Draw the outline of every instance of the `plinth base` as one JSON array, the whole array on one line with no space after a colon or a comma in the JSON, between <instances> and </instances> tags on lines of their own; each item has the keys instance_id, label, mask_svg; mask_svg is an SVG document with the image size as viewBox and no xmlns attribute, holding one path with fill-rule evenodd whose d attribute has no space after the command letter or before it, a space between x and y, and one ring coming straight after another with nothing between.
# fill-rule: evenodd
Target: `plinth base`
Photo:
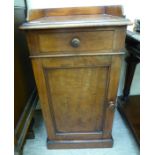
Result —
<instances>
[{"instance_id":1,"label":"plinth base","mask_svg":"<svg viewBox=\"0 0 155 155\"><path fill-rule=\"evenodd\" d=\"M81 148L111 148L113 145L113 139L111 138L109 139L105 139L89 140L47 140L47 145L48 149L66 149Z\"/></svg>"}]
</instances>

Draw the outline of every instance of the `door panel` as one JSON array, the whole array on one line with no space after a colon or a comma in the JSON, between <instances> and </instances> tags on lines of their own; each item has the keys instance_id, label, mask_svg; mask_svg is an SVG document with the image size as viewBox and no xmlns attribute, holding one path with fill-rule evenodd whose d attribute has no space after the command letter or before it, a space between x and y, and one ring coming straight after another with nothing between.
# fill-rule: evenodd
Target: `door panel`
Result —
<instances>
[{"instance_id":1,"label":"door panel","mask_svg":"<svg viewBox=\"0 0 155 155\"><path fill-rule=\"evenodd\" d=\"M103 127L103 118L104 112L103 114L105 94L107 88L106 86L108 74L108 67L94 67L92 68L88 67L80 68L46 69L45 73L46 79L46 83L48 91L48 95L50 99L50 107L52 106L53 108L51 112L54 113L54 119L56 127L55 126L56 132L87 132L102 131Z\"/></svg>"},{"instance_id":2,"label":"door panel","mask_svg":"<svg viewBox=\"0 0 155 155\"><path fill-rule=\"evenodd\" d=\"M41 106L47 106L43 108L43 112L45 116L45 120L48 116L47 124L48 132L52 132L48 135L50 135L55 139L73 139L71 138L80 139L93 139L100 138L104 137L106 131L106 134L112 130L104 131L105 127L107 113L109 113L107 106L107 100L109 88L109 84L111 71L112 61L111 56L80 56L76 57L72 57L50 58L41 58L33 61L34 70L36 74L36 81L41 81L38 83L40 91L46 92L46 104L44 100ZM43 100L43 94L39 93L41 99ZM37 63L41 69L37 69ZM49 111L48 115L45 111ZM41 80L37 80L39 78Z\"/></svg>"}]
</instances>

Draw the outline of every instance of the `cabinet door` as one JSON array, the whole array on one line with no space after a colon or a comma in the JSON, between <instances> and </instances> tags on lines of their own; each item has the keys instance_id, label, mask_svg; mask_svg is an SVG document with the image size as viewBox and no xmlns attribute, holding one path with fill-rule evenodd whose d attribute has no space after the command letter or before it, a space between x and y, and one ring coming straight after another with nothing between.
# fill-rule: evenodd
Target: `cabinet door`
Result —
<instances>
[{"instance_id":1,"label":"cabinet door","mask_svg":"<svg viewBox=\"0 0 155 155\"><path fill-rule=\"evenodd\" d=\"M113 112L110 108L109 103L112 104L111 102L115 100L117 90L120 64L120 56L103 56L84 56L68 57L46 58L32 59L34 72L42 107L45 122L48 134L48 138L51 139L90 139L104 138L105 137L111 136L111 128L113 116Z\"/></svg>"}]
</instances>

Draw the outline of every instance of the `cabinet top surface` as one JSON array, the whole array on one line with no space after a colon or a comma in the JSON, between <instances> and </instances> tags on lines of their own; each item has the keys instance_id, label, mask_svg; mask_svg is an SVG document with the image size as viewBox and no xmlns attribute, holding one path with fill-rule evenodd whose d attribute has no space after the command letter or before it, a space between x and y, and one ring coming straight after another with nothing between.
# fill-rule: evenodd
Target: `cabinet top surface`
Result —
<instances>
[{"instance_id":1,"label":"cabinet top surface","mask_svg":"<svg viewBox=\"0 0 155 155\"><path fill-rule=\"evenodd\" d=\"M77 15L63 16L59 16L45 17L35 20L33 20L29 22L24 23L20 28L23 29L46 29L65 28L88 27L105 26L123 26L131 24L131 22L127 19L120 17L110 15L102 14L99 14L95 15Z\"/></svg>"},{"instance_id":2,"label":"cabinet top surface","mask_svg":"<svg viewBox=\"0 0 155 155\"><path fill-rule=\"evenodd\" d=\"M123 18L122 11L120 6L108 6L104 7L91 7L71 8L54 9L40 10L31 10L28 14L27 22L23 23L20 27L22 29L47 29L66 28L70 28L89 27L93 27L112 26L123 26L131 24L131 22L127 19Z\"/></svg>"}]
</instances>

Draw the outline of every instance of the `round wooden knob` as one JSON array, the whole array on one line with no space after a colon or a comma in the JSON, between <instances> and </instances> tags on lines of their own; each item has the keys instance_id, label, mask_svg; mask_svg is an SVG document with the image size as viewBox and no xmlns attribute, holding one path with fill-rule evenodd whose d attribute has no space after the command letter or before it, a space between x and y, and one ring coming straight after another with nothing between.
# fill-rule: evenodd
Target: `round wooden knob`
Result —
<instances>
[{"instance_id":1,"label":"round wooden knob","mask_svg":"<svg viewBox=\"0 0 155 155\"><path fill-rule=\"evenodd\" d=\"M115 107L116 107L113 101L110 101L109 104L109 109L114 112L115 111Z\"/></svg>"},{"instance_id":2,"label":"round wooden knob","mask_svg":"<svg viewBox=\"0 0 155 155\"><path fill-rule=\"evenodd\" d=\"M74 48L79 47L80 44L80 40L77 38L73 38L71 42L72 47L76 47Z\"/></svg>"}]
</instances>

